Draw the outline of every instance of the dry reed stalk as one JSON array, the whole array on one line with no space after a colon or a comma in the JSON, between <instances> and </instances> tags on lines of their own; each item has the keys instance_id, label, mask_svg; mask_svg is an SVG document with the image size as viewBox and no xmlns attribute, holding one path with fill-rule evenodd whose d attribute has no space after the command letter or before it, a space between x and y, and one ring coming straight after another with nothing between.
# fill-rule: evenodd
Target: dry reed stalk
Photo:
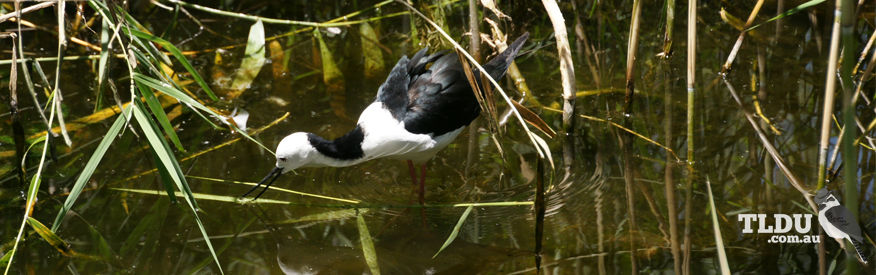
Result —
<instances>
[{"instance_id":1,"label":"dry reed stalk","mask_svg":"<svg viewBox=\"0 0 876 275\"><path fill-rule=\"evenodd\" d=\"M638 45L639 22L642 5L642 1L634 0L631 20L630 31L628 38L627 56L626 63L626 85L625 108L624 112L628 114L633 110L631 110L634 92L634 84L633 75L635 67L635 62Z\"/></svg>"},{"instance_id":2,"label":"dry reed stalk","mask_svg":"<svg viewBox=\"0 0 876 275\"><path fill-rule=\"evenodd\" d=\"M874 31L871 35L867 43L861 52L861 53L852 71L855 75L858 71L860 66L866 57L869 52L869 51L876 40L876 29L874 29Z\"/></svg>"},{"instance_id":3,"label":"dry reed stalk","mask_svg":"<svg viewBox=\"0 0 876 275\"><path fill-rule=\"evenodd\" d=\"M744 37L747 32L747 28L751 26L756 16L759 12L764 2L763 0L758 0L748 18L745 24L743 29L740 33L725 63L722 67L722 74L725 74L730 71L733 62L739 50L744 39Z\"/></svg>"},{"instance_id":4,"label":"dry reed stalk","mask_svg":"<svg viewBox=\"0 0 876 275\"><path fill-rule=\"evenodd\" d=\"M541 0L544 5L553 26L557 43L558 54L560 61L560 69L562 81L564 105L563 106L563 129L567 135L574 131L574 113L575 115L574 105L576 97L575 76L571 52L568 40L568 36L563 16L555 0Z\"/></svg>"},{"instance_id":5,"label":"dry reed stalk","mask_svg":"<svg viewBox=\"0 0 876 275\"><path fill-rule=\"evenodd\" d=\"M831 125L831 118L833 111L835 100L837 62L839 53L840 31L840 24L839 20L835 20L832 29L830 48L830 52L827 65L824 103L823 107L821 129L819 144L818 169L816 190L824 187L825 172ZM838 5L836 13L840 13L840 8Z\"/></svg>"},{"instance_id":6,"label":"dry reed stalk","mask_svg":"<svg viewBox=\"0 0 876 275\"><path fill-rule=\"evenodd\" d=\"M825 184L825 175L826 169L825 165L827 156L827 147L829 144L830 118L832 116L835 97L834 97L836 78L836 69L839 50L839 44L841 25L840 19L835 19L832 30L831 45L831 50L828 61L827 82L825 92L825 103L822 115L822 124L819 155L819 160L817 184L816 190L823 188ZM826 255L824 242L819 242L818 249L819 275L826 275ZM835 14L842 14L841 7L841 0L837 0ZM841 146L844 138L839 138L836 146ZM844 126L840 133L841 137L846 136ZM819 231L822 236L823 231Z\"/></svg>"},{"instance_id":7,"label":"dry reed stalk","mask_svg":"<svg viewBox=\"0 0 876 275\"><path fill-rule=\"evenodd\" d=\"M673 28L675 13L675 0L666 0L666 22L664 36L664 40L663 51L657 55L667 59L672 55L672 44ZM675 271L678 272L678 270Z\"/></svg>"},{"instance_id":8,"label":"dry reed stalk","mask_svg":"<svg viewBox=\"0 0 876 275\"><path fill-rule=\"evenodd\" d=\"M818 212L818 209L809 192L804 186L802 182L793 174L788 166L775 147L771 143L769 139L754 118L754 114L744 108L741 99L731 84L724 78L724 82L732 96L755 131L761 143L782 173L785 175L792 187L798 190L802 195L814 212Z\"/></svg>"}]
</instances>

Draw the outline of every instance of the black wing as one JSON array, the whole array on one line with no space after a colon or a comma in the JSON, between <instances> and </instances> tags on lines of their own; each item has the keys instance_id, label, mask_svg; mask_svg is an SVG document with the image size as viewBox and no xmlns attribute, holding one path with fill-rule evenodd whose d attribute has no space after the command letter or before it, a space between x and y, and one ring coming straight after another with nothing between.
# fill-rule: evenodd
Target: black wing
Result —
<instances>
[{"instance_id":1,"label":"black wing","mask_svg":"<svg viewBox=\"0 0 876 275\"><path fill-rule=\"evenodd\" d=\"M386 80L379 88L375 101L379 102L383 102L394 118L401 120L403 117L408 104L407 89L411 80L408 70L408 66L409 60L406 55L401 57L401 58L393 68ZM421 52L425 52L424 48Z\"/></svg>"},{"instance_id":2,"label":"black wing","mask_svg":"<svg viewBox=\"0 0 876 275\"><path fill-rule=\"evenodd\" d=\"M404 115L405 129L412 133L423 134L441 135L467 125L478 116L481 109L461 65L457 53L443 51L427 56L422 49L408 63L408 71L411 79L407 93L408 99L408 105ZM502 77L527 38L528 33L521 36L502 53L498 55L485 64L484 68L494 79L498 80Z\"/></svg>"},{"instance_id":3,"label":"black wing","mask_svg":"<svg viewBox=\"0 0 876 275\"><path fill-rule=\"evenodd\" d=\"M849 235L852 239L858 241L862 240L861 230L860 227L855 220L851 212L842 205L838 205L830 208L825 211L825 216L827 220L837 228L842 231Z\"/></svg>"}]
</instances>

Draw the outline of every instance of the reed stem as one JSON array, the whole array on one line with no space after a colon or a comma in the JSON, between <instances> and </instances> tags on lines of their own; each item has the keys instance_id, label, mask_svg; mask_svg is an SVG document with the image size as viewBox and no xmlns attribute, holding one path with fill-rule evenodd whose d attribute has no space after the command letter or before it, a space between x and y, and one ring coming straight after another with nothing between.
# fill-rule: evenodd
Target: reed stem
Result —
<instances>
[{"instance_id":1,"label":"reed stem","mask_svg":"<svg viewBox=\"0 0 876 275\"><path fill-rule=\"evenodd\" d=\"M690 235L691 231L692 194L693 182L695 176L693 167L694 163L694 136L693 132L694 118L695 75L696 55L696 34L697 0L688 0L688 20L687 63L687 112L686 116L687 130L687 164L688 172L686 180L685 203L684 217L685 221L684 234L684 260L681 274L689 275L691 262L690 253L692 248Z\"/></svg>"},{"instance_id":2,"label":"reed stem","mask_svg":"<svg viewBox=\"0 0 876 275\"><path fill-rule=\"evenodd\" d=\"M840 11L838 20L841 24L841 29L843 49L842 54L842 66L840 70L840 80L842 81L843 123L845 130L841 136L842 146L844 189L844 204L857 222L858 219L859 206L858 197L858 154L853 140L857 134L855 105L852 100L853 88L852 74L855 64L854 54L857 50L857 42L854 36L855 12L854 2L850 0L841 0L837 2L837 7ZM858 259L853 251L845 260L846 267L845 272L852 275L860 273Z\"/></svg>"},{"instance_id":3,"label":"reed stem","mask_svg":"<svg viewBox=\"0 0 876 275\"><path fill-rule=\"evenodd\" d=\"M664 35L664 39L663 52L659 55L667 59L671 56L672 52L672 39L674 27L675 7L675 0L666 0L666 22ZM676 270L677 273L680 270Z\"/></svg>"},{"instance_id":4,"label":"reed stem","mask_svg":"<svg viewBox=\"0 0 876 275\"><path fill-rule=\"evenodd\" d=\"M836 79L837 65L839 52L840 32L840 22L838 18L834 23L832 29L831 36L830 51L827 63L824 103L822 112L821 125L821 134L819 143L818 170L817 174L816 189L820 189L824 187L825 181L826 164L831 126L831 119L835 102ZM836 9L836 13L839 14L842 0L837 0Z\"/></svg>"}]
</instances>

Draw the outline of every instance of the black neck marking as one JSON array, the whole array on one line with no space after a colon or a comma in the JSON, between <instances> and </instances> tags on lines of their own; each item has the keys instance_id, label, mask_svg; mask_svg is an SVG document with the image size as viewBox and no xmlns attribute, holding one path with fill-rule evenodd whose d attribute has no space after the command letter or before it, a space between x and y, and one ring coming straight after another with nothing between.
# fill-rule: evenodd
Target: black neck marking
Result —
<instances>
[{"instance_id":1,"label":"black neck marking","mask_svg":"<svg viewBox=\"0 0 876 275\"><path fill-rule=\"evenodd\" d=\"M312 133L308 133L308 139L312 146L320 153L331 158L342 160L355 160L363 157L364 155L361 145L364 138L364 133L362 128L358 126L346 134L334 140L330 141Z\"/></svg>"}]
</instances>

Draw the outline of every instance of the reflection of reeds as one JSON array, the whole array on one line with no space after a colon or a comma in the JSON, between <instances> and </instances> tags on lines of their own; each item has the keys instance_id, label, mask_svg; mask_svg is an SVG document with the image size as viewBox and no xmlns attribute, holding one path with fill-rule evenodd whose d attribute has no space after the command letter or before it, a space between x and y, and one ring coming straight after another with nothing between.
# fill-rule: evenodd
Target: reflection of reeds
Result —
<instances>
[{"instance_id":1,"label":"reflection of reeds","mask_svg":"<svg viewBox=\"0 0 876 275\"><path fill-rule=\"evenodd\" d=\"M542 249L544 226L544 221L546 209L545 201L544 166L543 161L539 158L537 161L536 184L536 189L534 205L535 215L535 246L534 250L535 256L535 265L538 274L542 270L540 269L542 257Z\"/></svg>"},{"instance_id":2,"label":"reflection of reeds","mask_svg":"<svg viewBox=\"0 0 876 275\"><path fill-rule=\"evenodd\" d=\"M638 47L639 31L639 22L643 1L635 0L633 2L632 16L630 26L630 30L628 38L628 42L626 62L626 86L625 107L624 111L628 116L632 110L630 109L632 105L634 93L634 76L636 55Z\"/></svg>"},{"instance_id":3,"label":"reflection of reeds","mask_svg":"<svg viewBox=\"0 0 876 275\"><path fill-rule=\"evenodd\" d=\"M667 153L665 161L664 178L664 183L667 211L667 215L669 222L670 246L671 253L673 257L674 269L675 274L681 274L681 269L682 259L680 256L680 246L678 238L678 224L677 201L675 195L675 185L673 171L678 157ZM664 144L671 147L673 140L673 134L672 123L673 119L672 94L674 89L670 84L670 74L667 62L662 64L665 66L664 71Z\"/></svg>"},{"instance_id":4,"label":"reflection of reeds","mask_svg":"<svg viewBox=\"0 0 876 275\"><path fill-rule=\"evenodd\" d=\"M468 19L470 39L469 52L479 62L481 62L480 51L481 40L480 42L479 19L477 5L477 1L473 0L468 0ZM469 176L470 168L473 164L478 154L479 149L477 146L478 136L478 121L476 118L468 127L469 136L468 138L466 164L464 170L464 174L467 178Z\"/></svg>"},{"instance_id":5,"label":"reflection of reeds","mask_svg":"<svg viewBox=\"0 0 876 275\"><path fill-rule=\"evenodd\" d=\"M807 202L813 212L818 212L818 208L809 193L802 183L793 173L775 147L771 144L770 140L766 135L763 129L759 126L752 113L748 110L744 108L742 101L735 89L725 78L724 83L739 107L750 124L755 131L758 138L766 150L768 154L773 160L782 173L784 174L791 185L797 190L798 190Z\"/></svg>"},{"instance_id":6,"label":"reflection of reeds","mask_svg":"<svg viewBox=\"0 0 876 275\"><path fill-rule=\"evenodd\" d=\"M623 174L625 182L625 186L627 205L627 212L629 223L628 233L629 237L630 255L630 264L631 274L638 273L636 250L636 237L638 228L637 225L635 207L635 193L634 189L636 173L632 150L633 143L631 134L618 132L620 141L623 159ZM634 76L636 55L638 46L639 32L639 22L643 1L637 0L633 1L632 15L628 39L626 65L626 92L624 102L624 111L625 116L623 122L626 127L630 128L631 123L630 118L631 110L634 97ZM647 197L647 192L642 190ZM658 219L662 225L662 220Z\"/></svg>"}]
</instances>

